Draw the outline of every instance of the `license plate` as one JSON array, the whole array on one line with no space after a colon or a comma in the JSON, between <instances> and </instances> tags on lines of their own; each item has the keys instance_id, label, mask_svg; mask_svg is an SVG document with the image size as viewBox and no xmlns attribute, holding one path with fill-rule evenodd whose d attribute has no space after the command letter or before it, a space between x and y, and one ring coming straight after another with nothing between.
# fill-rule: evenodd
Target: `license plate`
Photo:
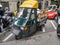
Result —
<instances>
[{"instance_id":1,"label":"license plate","mask_svg":"<svg viewBox=\"0 0 60 45\"><path fill-rule=\"evenodd\" d=\"M16 36L17 35L20 33L20 30L14 29L13 32Z\"/></svg>"}]
</instances>

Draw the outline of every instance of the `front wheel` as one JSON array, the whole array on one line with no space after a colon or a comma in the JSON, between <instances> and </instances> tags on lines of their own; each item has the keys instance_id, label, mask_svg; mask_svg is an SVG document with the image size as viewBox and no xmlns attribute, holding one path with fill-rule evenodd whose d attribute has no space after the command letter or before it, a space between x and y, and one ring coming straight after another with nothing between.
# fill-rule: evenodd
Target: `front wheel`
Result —
<instances>
[{"instance_id":1,"label":"front wheel","mask_svg":"<svg viewBox=\"0 0 60 45\"><path fill-rule=\"evenodd\" d=\"M18 40L22 38L22 35L20 34L16 35L15 34L15 39Z\"/></svg>"}]
</instances>

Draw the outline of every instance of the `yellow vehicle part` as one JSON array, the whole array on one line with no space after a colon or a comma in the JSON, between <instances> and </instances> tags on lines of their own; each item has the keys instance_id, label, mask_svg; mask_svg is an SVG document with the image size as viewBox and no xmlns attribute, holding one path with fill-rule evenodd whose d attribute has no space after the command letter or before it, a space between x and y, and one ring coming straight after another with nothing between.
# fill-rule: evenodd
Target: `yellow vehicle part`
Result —
<instances>
[{"instance_id":1,"label":"yellow vehicle part","mask_svg":"<svg viewBox=\"0 0 60 45\"><path fill-rule=\"evenodd\" d=\"M14 13L14 16L18 15L17 14L16 10Z\"/></svg>"},{"instance_id":2,"label":"yellow vehicle part","mask_svg":"<svg viewBox=\"0 0 60 45\"><path fill-rule=\"evenodd\" d=\"M22 5L20 5L20 7L27 8L38 8L38 1L34 0L27 0L29 1L24 1Z\"/></svg>"},{"instance_id":3,"label":"yellow vehicle part","mask_svg":"<svg viewBox=\"0 0 60 45\"><path fill-rule=\"evenodd\" d=\"M28 1L32 1L30 0L25 0ZM35 0L31 0L34 1L35 1ZM39 0L36 0L37 1Z\"/></svg>"}]
</instances>

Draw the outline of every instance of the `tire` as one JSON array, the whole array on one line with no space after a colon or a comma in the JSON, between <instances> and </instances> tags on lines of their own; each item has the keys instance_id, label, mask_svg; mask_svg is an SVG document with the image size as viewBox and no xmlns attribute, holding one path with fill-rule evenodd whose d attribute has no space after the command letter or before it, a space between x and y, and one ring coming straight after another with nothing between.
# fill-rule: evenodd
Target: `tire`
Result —
<instances>
[{"instance_id":1,"label":"tire","mask_svg":"<svg viewBox=\"0 0 60 45\"><path fill-rule=\"evenodd\" d=\"M15 39L18 40L22 38L22 35L20 33L19 35L15 35Z\"/></svg>"},{"instance_id":2,"label":"tire","mask_svg":"<svg viewBox=\"0 0 60 45\"><path fill-rule=\"evenodd\" d=\"M59 36L57 32L57 36L60 37L60 34Z\"/></svg>"},{"instance_id":3,"label":"tire","mask_svg":"<svg viewBox=\"0 0 60 45\"><path fill-rule=\"evenodd\" d=\"M21 36L19 36L15 35L15 39L17 40L21 39Z\"/></svg>"}]
</instances>

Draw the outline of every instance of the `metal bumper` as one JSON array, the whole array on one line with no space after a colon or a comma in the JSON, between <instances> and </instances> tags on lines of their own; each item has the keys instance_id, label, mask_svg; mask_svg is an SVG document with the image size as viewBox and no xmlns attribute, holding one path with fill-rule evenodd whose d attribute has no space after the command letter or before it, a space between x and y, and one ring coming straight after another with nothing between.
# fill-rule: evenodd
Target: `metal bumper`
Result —
<instances>
[{"instance_id":1,"label":"metal bumper","mask_svg":"<svg viewBox=\"0 0 60 45\"><path fill-rule=\"evenodd\" d=\"M19 35L19 34L21 31L19 27L15 26L12 27L13 32L12 30L13 34L18 35Z\"/></svg>"}]
</instances>

